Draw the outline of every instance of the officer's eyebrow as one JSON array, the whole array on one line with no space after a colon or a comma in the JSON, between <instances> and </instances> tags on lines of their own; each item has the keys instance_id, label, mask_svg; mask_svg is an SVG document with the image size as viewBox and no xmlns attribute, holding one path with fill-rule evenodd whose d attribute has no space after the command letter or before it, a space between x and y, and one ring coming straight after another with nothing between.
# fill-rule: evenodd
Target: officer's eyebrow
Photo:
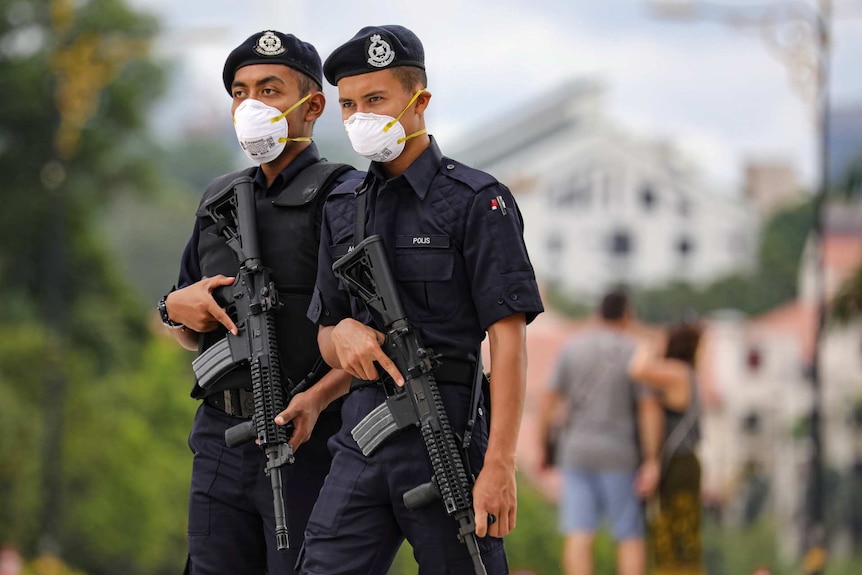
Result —
<instances>
[{"instance_id":1,"label":"officer's eyebrow","mask_svg":"<svg viewBox=\"0 0 862 575\"><path fill-rule=\"evenodd\" d=\"M364 100L370 98L374 96L382 95L386 93L386 90L378 89L367 93L360 96L360 100ZM351 102L355 99L351 98L339 98L339 103Z\"/></svg>"},{"instance_id":2,"label":"officer's eyebrow","mask_svg":"<svg viewBox=\"0 0 862 575\"><path fill-rule=\"evenodd\" d=\"M256 81L255 84L258 87L268 83L275 82L282 84L284 84L284 80L277 76L273 75L269 76L263 78Z\"/></svg>"},{"instance_id":3,"label":"officer's eyebrow","mask_svg":"<svg viewBox=\"0 0 862 575\"><path fill-rule=\"evenodd\" d=\"M277 82L284 85L284 80L278 76L272 75L263 78L255 81L254 85L258 87L271 82ZM247 87L247 83L241 80L234 80L231 85L232 88L237 87Z\"/></svg>"}]
</instances>

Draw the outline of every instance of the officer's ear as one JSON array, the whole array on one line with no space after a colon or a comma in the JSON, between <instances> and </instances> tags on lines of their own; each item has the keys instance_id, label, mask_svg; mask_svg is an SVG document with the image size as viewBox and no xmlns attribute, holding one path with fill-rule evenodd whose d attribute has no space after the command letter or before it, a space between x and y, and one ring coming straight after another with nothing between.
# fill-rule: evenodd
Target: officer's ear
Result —
<instances>
[{"instance_id":1,"label":"officer's ear","mask_svg":"<svg viewBox=\"0 0 862 575\"><path fill-rule=\"evenodd\" d=\"M425 89L423 89L422 93L418 96L415 104L416 114L424 114L425 109L427 108L432 95L430 92Z\"/></svg>"},{"instance_id":2,"label":"officer's ear","mask_svg":"<svg viewBox=\"0 0 862 575\"><path fill-rule=\"evenodd\" d=\"M306 104L306 113L304 118L306 122L313 122L321 116L325 108L326 102L325 96L323 92L317 91L312 94Z\"/></svg>"}]
</instances>

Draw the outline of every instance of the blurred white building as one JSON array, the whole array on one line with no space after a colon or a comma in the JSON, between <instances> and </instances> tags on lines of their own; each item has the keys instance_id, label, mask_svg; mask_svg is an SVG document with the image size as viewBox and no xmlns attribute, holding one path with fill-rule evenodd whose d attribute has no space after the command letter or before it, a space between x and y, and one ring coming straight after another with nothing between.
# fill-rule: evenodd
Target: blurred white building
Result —
<instances>
[{"instance_id":1,"label":"blurred white building","mask_svg":"<svg viewBox=\"0 0 862 575\"><path fill-rule=\"evenodd\" d=\"M538 277L571 297L591 302L609 287L621 283L637 287L656 287L678 279L701 285L726 274L752 268L756 256L758 215L746 201L711 191L669 145L632 137L602 111L603 87L592 81L574 81L475 132L478 136L462 143L454 157L492 174L512 190L524 215L526 241Z\"/></svg>"},{"instance_id":2,"label":"blurred white building","mask_svg":"<svg viewBox=\"0 0 862 575\"><path fill-rule=\"evenodd\" d=\"M804 513L804 495L808 480L809 455L808 420L812 408L811 367L814 355L817 314L817 276L813 250L810 242L804 253L799 276L799 299L750 320L731 312L716 314L709 322L702 363L704 379L718 400L709 405L705 416L703 445L704 489L707 500L726 502L724 518L733 523L744 522L754 511L752 497L759 496L779 528L779 545L789 558L800 552ZM843 326L828 324L822 333L820 348L821 411L824 459L828 468L846 479L842 486L827 486L826 506L846 504L850 496L847 479L862 461L862 428L854 423L862 406L862 320L852 324ZM827 211L825 236L822 244L824 292L829 299L847 277L862 264L862 206L840 208ZM839 551L850 542L847 528L834 532L831 544ZM751 492L758 484L763 490L758 494Z\"/></svg>"}]
</instances>

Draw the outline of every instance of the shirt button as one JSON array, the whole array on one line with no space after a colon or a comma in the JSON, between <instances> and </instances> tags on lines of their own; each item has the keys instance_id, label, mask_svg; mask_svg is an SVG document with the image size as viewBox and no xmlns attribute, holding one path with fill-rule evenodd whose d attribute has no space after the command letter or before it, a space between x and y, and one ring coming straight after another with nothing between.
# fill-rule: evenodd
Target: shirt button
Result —
<instances>
[{"instance_id":1,"label":"shirt button","mask_svg":"<svg viewBox=\"0 0 862 575\"><path fill-rule=\"evenodd\" d=\"M455 168L455 165L453 164L449 164L445 167L449 170L451 170Z\"/></svg>"},{"instance_id":2,"label":"shirt button","mask_svg":"<svg viewBox=\"0 0 862 575\"><path fill-rule=\"evenodd\" d=\"M330 315L330 312L327 308L326 311L325 309L323 313L325 317Z\"/></svg>"},{"instance_id":3,"label":"shirt button","mask_svg":"<svg viewBox=\"0 0 862 575\"><path fill-rule=\"evenodd\" d=\"M498 304L501 305L505 302L504 301L503 298L499 298L497 301Z\"/></svg>"},{"instance_id":4,"label":"shirt button","mask_svg":"<svg viewBox=\"0 0 862 575\"><path fill-rule=\"evenodd\" d=\"M518 294L516 293L512 293L510 296L510 297L514 302L514 300L518 300Z\"/></svg>"}]
</instances>

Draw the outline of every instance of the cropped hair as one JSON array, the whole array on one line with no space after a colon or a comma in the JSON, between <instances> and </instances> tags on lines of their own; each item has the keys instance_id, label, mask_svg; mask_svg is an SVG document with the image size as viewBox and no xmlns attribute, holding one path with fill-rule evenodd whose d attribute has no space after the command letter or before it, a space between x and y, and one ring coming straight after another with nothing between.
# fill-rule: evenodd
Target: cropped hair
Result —
<instances>
[{"instance_id":1,"label":"cropped hair","mask_svg":"<svg viewBox=\"0 0 862 575\"><path fill-rule=\"evenodd\" d=\"M665 356L683 361L693 366L694 365L702 333L702 328L699 324L687 322L683 322L671 326L668 330L668 335Z\"/></svg>"},{"instance_id":2,"label":"cropped hair","mask_svg":"<svg viewBox=\"0 0 862 575\"><path fill-rule=\"evenodd\" d=\"M629 299L625 290L621 289L615 289L604 296L599 307L599 312L602 318L609 321L616 321L622 319L629 307Z\"/></svg>"},{"instance_id":3,"label":"cropped hair","mask_svg":"<svg viewBox=\"0 0 862 575\"><path fill-rule=\"evenodd\" d=\"M418 84L422 89L427 88L427 76L425 70L415 66L397 66L390 69L393 75L401 84L405 91L412 95L416 90Z\"/></svg>"}]
</instances>

